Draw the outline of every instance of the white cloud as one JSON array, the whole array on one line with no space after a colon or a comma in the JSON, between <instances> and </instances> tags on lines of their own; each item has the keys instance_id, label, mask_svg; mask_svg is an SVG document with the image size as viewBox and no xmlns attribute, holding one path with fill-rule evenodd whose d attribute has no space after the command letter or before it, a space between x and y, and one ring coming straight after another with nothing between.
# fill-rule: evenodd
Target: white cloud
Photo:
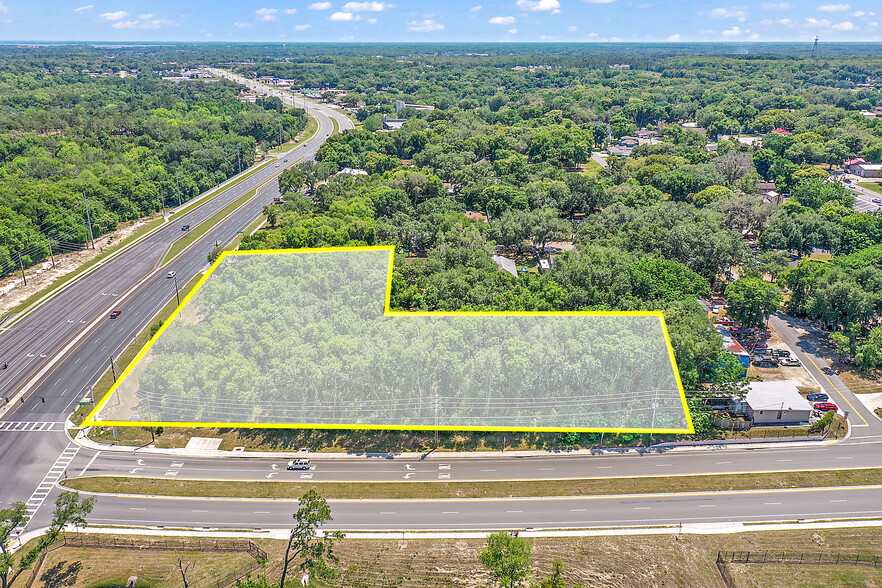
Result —
<instances>
[{"instance_id":1,"label":"white cloud","mask_svg":"<svg viewBox=\"0 0 882 588\"><path fill-rule=\"evenodd\" d=\"M793 22L789 19L787 18L786 18L776 21L781 25L790 27L793 26Z\"/></svg>"},{"instance_id":2,"label":"white cloud","mask_svg":"<svg viewBox=\"0 0 882 588\"><path fill-rule=\"evenodd\" d=\"M507 32L509 34L514 35L518 33L518 29L516 28L510 28L512 29L508 29Z\"/></svg>"},{"instance_id":3,"label":"white cloud","mask_svg":"<svg viewBox=\"0 0 882 588\"><path fill-rule=\"evenodd\" d=\"M157 29L166 26L170 26L176 24L170 21L162 19L142 19L144 20L126 21L121 21L115 22L112 26L113 28L122 29Z\"/></svg>"},{"instance_id":4,"label":"white cloud","mask_svg":"<svg viewBox=\"0 0 882 588\"><path fill-rule=\"evenodd\" d=\"M489 19L488 23L496 25L509 25L515 23L515 18L512 16L496 16Z\"/></svg>"},{"instance_id":5,"label":"white cloud","mask_svg":"<svg viewBox=\"0 0 882 588\"><path fill-rule=\"evenodd\" d=\"M567 30L571 32L574 32L578 30L578 26L574 25L572 25L568 27Z\"/></svg>"},{"instance_id":6,"label":"white cloud","mask_svg":"<svg viewBox=\"0 0 882 588\"><path fill-rule=\"evenodd\" d=\"M736 18L742 22L747 20L748 13L745 7L730 7L728 8L715 8L708 14L713 18Z\"/></svg>"},{"instance_id":7,"label":"white cloud","mask_svg":"<svg viewBox=\"0 0 882 588\"><path fill-rule=\"evenodd\" d=\"M669 41L673 42L677 42L681 41L681 36L679 33L671 35L666 39Z\"/></svg>"},{"instance_id":8,"label":"white cloud","mask_svg":"<svg viewBox=\"0 0 882 588\"><path fill-rule=\"evenodd\" d=\"M812 17L805 18L807 24L812 26L819 27L828 27L832 25L831 21L824 19L816 19Z\"/></svg>"},{"instance_id":9,"label":"white cloud","mask_svg":"<svg viewBox=\"0 0 882 588\"><path fill-rule=\"evenodd\" d=\"M289 9L284 9L283 12L285 14L295 14L297 13L297 9L295 8L287 8Z\"/></svg>"},{"instance_id":10,"label":"white cloud","mask_svg":"<svg viewBox=\"0 0 882 588\"><path fill-rule=\"evenodd\" d=\"M348 2L343 6L342 10L346 12L381 12L392 7L383 2L373 1L366 1L364 2Z\"/></svg>"},{"instance_id":11,"label":"white cloud","mask_svg":"<svg viewBox=\"0 0 882 588\"><path fill-rule=\"evenodd\" d=\"M238 28L252 28L253 24L249 22L236 22L232 25Z\"/></svg>"},{"instance_id":12,"label":"white cloud","mask_svg":"<svg viewBox=\"0 0 882 588\"><path fill-rule=\"evenodd\" d=\"M851 8L849 4L831 4L829 5L822 5L815 8L819 11L826 12L842 12L847 11Z\"/></svg>"},{"instance_id":13,"label":"white cloud","mask_svg":"<svg viewBox=\"0 0 882 588\"><path fill-rule=\"evenodd\" d=\"M308 8L312 10L326 10L331 8L331 2L316 2L309 5Z\"/></svg>"},{"instance_id":14,"label":"white cloud","mask_svg":"<svg viewBox=\"0 0 882 588\"><path fill-rule=\"evenodd\" d=\"M859 11L861 10L854 12L853 16L858 18L866 16L870 16L871 17L876 16L876 13L871 11L867 12L868 11Z\"/></svg>"},{"instance_id":15,"label":"white cloud","mask_svg":"<svg viewBox=\"0 0 882 588\"><path fill-rule=\"evenodd\" d=\"M278 13L278 9L272 8L261 8L255 11L258 20L267 22L276 20L276 14Z\"/></svg>"},{"instance_id":16,"label":"white cloud","mask_svg":"<svg viewBox=\"0 0 882 588\"><path fill-rule=\"evenodd\" d=\"M86 11L91 9L95 7L92 4L88 5L81 6L75 9L74 12L78 13Z\"/></svg>"},{"instance_id":17,"label":"white cloud","mask_svg":"<svg viewBox=\"0 0 882 588\"><path fill-rule=\"evenodd\" d=\"M149 20L153 18L153 15L150 13L143 13L145 14L140 14L138 15L138 19L145 20Z\"/></svg>"},{"instance_id":18,"label":"white cloud","mask_svg":"<svg viewBox=\"0 0 882 588\"><path fill-rule=\"evenodd\" d=\"M477 5L470 8L470 12L477 12L481 10L482 10L483 6L479 5Z\"/></svg>"},{"instance_id":19,"label":"white cloud","mask_svg":"<svg viewBox=\"0 0 882 588\"><path fill-rule=\"evenodd\" d=\"M517 0L517 5L519 9L526 11L552 11L560 8L560 4L558 0Z\"/></svg>"},{"instance_id":20,"label":"white cloud","mask_svg":"<svg viewBox=\"0 0 882 588\"><path fill-rule=\"evenodd\" d=\"M119 11L115 12L111 12L100 14L99 17L107 21L117 21L122 20L128 17L130 15L125 11Z\"/></svg>"},{"instance_id":21,"label":"white cloud","mask_svg":"<svg viewBox=\"0 0 882 588\"><path fill-rule=\"evenodd\" d=\"M0 14L4 14L8 13L8 8L1 0L0 2Z\"/></svg>"},{"instance_id":22,"label":"white cloud","mask_svg":"<svg viewBox=\"0 0 882 588\"><path fill-rule=\"evenodd\" d=\"M760 5L763 10L788 10L792 8L792 4L788 2L779 2L777 3L764 3Z\"/></svg>"},{"instance_id":23,"label":"white cloud","mask_svg":"<svg viewBox=\"0 0 882 588\"><path fill-rule=\"evenodd\" d=\"M312 26L309 24L299 24L294 26L294 30L301 31L308 30Z\"/></svg>"},{"instance_id":24,"label":"white cloud","mask_svg":"<svg viewBox=\"0 0 882 588\"><path fill-rule=\"evenodd\" d=\"M376 18L368 18L367 21L370 24L376 24L378 21L378 19Z\"/></svg>"},{"instance_id":25,"label":"white cloud","mask_svg":"<svg viewBox=\"0 0 882 588\"><path fill-rule=\"evenodd\" d=\"M833 25L832 29L843 31L850 31L855 29L854 24L848 21L844 21L837 24Z\"/></svg>"},{"instance_id":26,"label":"white cloud","mask_svg":"<svg viewBox=\"0 0 882 588\"><path fill-rule=\"evenodd\" d=\"M354 14L351 12L342 12L338 11L333 13L328 19L332 21L344 22L348 22L362 19L359 15Z\"/></svg>"},{"instance_id":27,"label":"white cloud","mask_svg":"<svg viewBox=\"0 0 882 588\"><path fill-rule=\"evenodd\" d=\"M596 32L589 32L587 36L591 38L597 37L598 35L598 33Z\"/></svg>"},{"instance_id":28,"label":"white cloud","mask_svg":"<svg viewBox=\"0 0 882 588\"><path fill-rule=\"evenodd\" d=\"M444 25L432 19L426 19L424 20L414 20L407 23L407 30L414 32L427 32L444 30Z\"/></svg>"},{"instance_id":29,"label":"white cloud","mask_svg":"<svg viewBox=\"0 0 882 588\"><path fill-rule=\"evenodd\" d=\"M725 37L735 37L739 36L750 31L740 29L738 26L734 26L729 29L723 31L722 34Z\"/></svg>"},{"instance_id":30,"label":"white cloud","mask_svg":"<svg viewBox=\"0 0 882 588\"><path fill-rule=\"evenodd\" d=\"M759 40L760 36L758 33L754 33L750 36L750 40Z\"/></svg>"}]
</instances>

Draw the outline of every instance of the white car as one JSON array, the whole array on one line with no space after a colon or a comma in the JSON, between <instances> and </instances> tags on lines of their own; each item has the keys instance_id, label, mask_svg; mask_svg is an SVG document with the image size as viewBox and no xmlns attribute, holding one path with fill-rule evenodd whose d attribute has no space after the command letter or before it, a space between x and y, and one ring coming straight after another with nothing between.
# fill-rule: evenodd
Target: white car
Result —
<instances>
[{"instance_id":1,"label":"white car","mask_svg":"<svg viewBox=\"0 0 882 588\"><path fill-rule=\"evenodd\" d=\"M289 461L287 465L287 470L310 470L310 459L306 458L298 458Z\"/></svg>"},{"instance_id":2,"label":"white car","mask_svg":"<svg viewBox=\"0 0 882 588\"><path fill-rule=\"evenodd\" d=\"M712 313L717 314L720 312L721 308L721 306L719 305L714 305L712 308Z\"/></svg>"},{"instance_id":3,"label":"white car","mask_svg":"<svg viewBox=\"0 0 882 588\"><path fill-rule=\"evenodd\" d=\"M167 278L170 279L175 277L176 275L176 271L169 271L167 275Z\"/></svg>"}]
</instances>

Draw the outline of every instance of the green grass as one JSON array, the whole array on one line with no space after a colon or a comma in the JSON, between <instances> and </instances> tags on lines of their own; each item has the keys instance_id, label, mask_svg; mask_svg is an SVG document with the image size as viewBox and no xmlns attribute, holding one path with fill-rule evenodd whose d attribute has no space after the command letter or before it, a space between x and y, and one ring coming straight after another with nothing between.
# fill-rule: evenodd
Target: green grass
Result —
<instances>
[{"instance_id":1,"label":"green grass","mask_svg":"<svg viewBox=\"0 0 882 588\"><path fill-rule=\"evenodd\" d=\"M160 225L164 224L164 220L161 216L150 221L136 231L131 235L125 239L101 253L78 268L54 282L46 288L40 291L35 293L9 311L10 314L23 311L29 307L84 273L119 250L123 247L128 245ZM20 316L5 326L9 326L21 317Z\"/></svg>"},{"instance_id":2,"label":"green grass","mask_svg":"<svg viewBox=\"0 0 882 588\"><path fill-rule=\"evenodd\" d=\"M177 298L172 296L170 300L119 356L115 358L114 362L120 372L125 370L138 353L151 340L150 327L157 321L165 321L177 307ZM109 391L114 382L112 371L108 368L107 370L93 387L94 395L97 403ZM78 407L71 416L71 421L77 425L83 422L93 407L89 405ZM190 293L203 274L198 274L182 287L179 293L182 300Z\"/></svg>"},{"instance_id":3,"label":"green grass","mask_svg":"<svg viewBox=\"0 0 882 588\"><path fill-rule=\"evenodd\" d=\"M164 223L164 219L160 217L148 222L145 226L140 228L127 238L106 250L74 271L64 276L41 291L35 293L9 311L9 314L21 312L28 308L81 275L122 248L128 245ZM260 170L272 161L268 160L235 180L222 189L213 188L217 193L202 199L190 202L174 214L177 217L210 200L225 190L234 186ZM9 326L20 319L23 315L16 318L6 326Z\"/></svg>"},{"instance_id":4,"label":"green grass","mask_svg":"<svg viewBox=\"0 0 882 588\"><path fill-rule=\"evenodd\" d=\"M304 130L301 138L295 141L286 143L279 147L275 147L269 150L272 153L281 153L290 151L313 137L318 130L318 122L315 117L309 116L308 123Z\"/></svg>"},{"instance_id":5,"label":"green grass","mask_svg":"<svg viewBox=\"0 0 882 588\"><path fill-rule=\"evenodd\" d=\"M339 134L340 130L340 126L336 118L332 117L331 120L333 125L333 129L331 134L334 135Z\"/></svg>"},{"instance_id":6,"label":"green grass","mask_svg":"<svg viewBox=\"0 0 882 588\"><path fill-rule=\"evenodd\" d=\"M522 497L614 495L627 494L701 492L871 485L882 483L882 469L861 469L857 470L830 470L745 474L701 475L653 477L611 478L556 480L469 482L351 482L217 481L111 476L68 478L62 485L77 490L108 493L198 497L250 497L259 499L282 498L297 498L313 488L326 498L345 499L369 498L378 499L456 499Z\"/></svg>"},{"instance_id":7,"label":"green grass","mask_svg":"<svg viewBox=\"0 0 882 588\"><path fill-rule=\"evenodd\" d=\"M190 245L230 214L249 200L254 197L259 187L249 191L203 222L193 229L189 230L185 236L174 242L162 262L163 265L172 259Z\"/></svg>"},{"instance_id":8,"label":"green grass","mask_svg":"<svg viewBox=\"0 0 882 588\"><path fill-rule=\"evenodd\" d=\"M877 193L882 194L882 184L878 183L870 182L858 182L857 186L859 186Z\"/></svg>"}]
</instances>

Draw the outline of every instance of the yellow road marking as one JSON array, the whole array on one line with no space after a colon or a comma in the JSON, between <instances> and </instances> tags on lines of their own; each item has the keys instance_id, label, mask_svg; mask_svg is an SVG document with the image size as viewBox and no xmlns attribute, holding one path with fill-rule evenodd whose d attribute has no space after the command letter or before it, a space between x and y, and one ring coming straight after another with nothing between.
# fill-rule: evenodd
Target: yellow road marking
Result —
<instances>
[{"instance_id":1,"label":"yellow road marking","mask_svg":"<svg viewBox=\"0 0 882 588\"><path fill-rule=\"evenodd\" d=\"M838 388L832 381L829 377L814 361L811 357L810 354L806 353L806 357L818 370L830 384L836 392L838 392L843 400L847 403L852 410L853 415L854 414L864 422L864 424L869 424L863 417L854 407L844 394Z\"/></svg>"}]
</instances>

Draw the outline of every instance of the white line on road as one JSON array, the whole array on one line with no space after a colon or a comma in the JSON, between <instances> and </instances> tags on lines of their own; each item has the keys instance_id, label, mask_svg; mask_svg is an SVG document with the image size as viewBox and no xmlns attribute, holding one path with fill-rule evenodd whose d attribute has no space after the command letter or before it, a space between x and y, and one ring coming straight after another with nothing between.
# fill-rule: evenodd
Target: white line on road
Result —
<instances>
[{"instance_id":1,"label":"white line on road","mask_svg":"<svg viewBox=\"0 0 882 588\"><path fill-rule=\"evenodd\" d=\"M634 507L634 510L649 510L652 508L650 507Z\"/></svg>"},{"instance_id":2,"label":"white line on road","mask_svg":"<svg viewBox=\"0 0 882 588\"><path fill-rule=\"evenodd\" d=\"M523 511L521 510L507 510L506 513L523 513Z\"/></svg>"},{"instance_id":3,"label":"white line on road","mask_svg":"<svg viewBox=\"0 0 882 588\"><path fill-rule=\"evenodd\" d=\"M780 505L783 503L779 502L766 502L765 505Z\"/></svg>"},{"instance_id":4,"label":"white line on road","mask_svg":"<svg viewBox=\"0 0 882 588\"><path fill-rule=\"evenodd\" d=\"M79 476L83 476L85 473L92 465L100 454L99 450L92 458L79 474Z\"/></svg>"},{"instance_id":5,"label":"white line on road","mask_svg":"<svg viewBox=\"0 0 882 588\"><path fill-rule=\"evenodd\" d=\"M831 500L828 502L835 503L847 502L847 500L845 499L833 499L835 500Z\"/></svg>"},{"instance_id":6,"label":"white line on road","mask_svg":"<svg viewBox=\"0 0 882 588\"><path fill-rule=\"evenodd\" d=\"M702 504L697 506L701 507L699 508L706 507L716 507L716 505L712 504Z\"/></svg>"}]
</instances>

